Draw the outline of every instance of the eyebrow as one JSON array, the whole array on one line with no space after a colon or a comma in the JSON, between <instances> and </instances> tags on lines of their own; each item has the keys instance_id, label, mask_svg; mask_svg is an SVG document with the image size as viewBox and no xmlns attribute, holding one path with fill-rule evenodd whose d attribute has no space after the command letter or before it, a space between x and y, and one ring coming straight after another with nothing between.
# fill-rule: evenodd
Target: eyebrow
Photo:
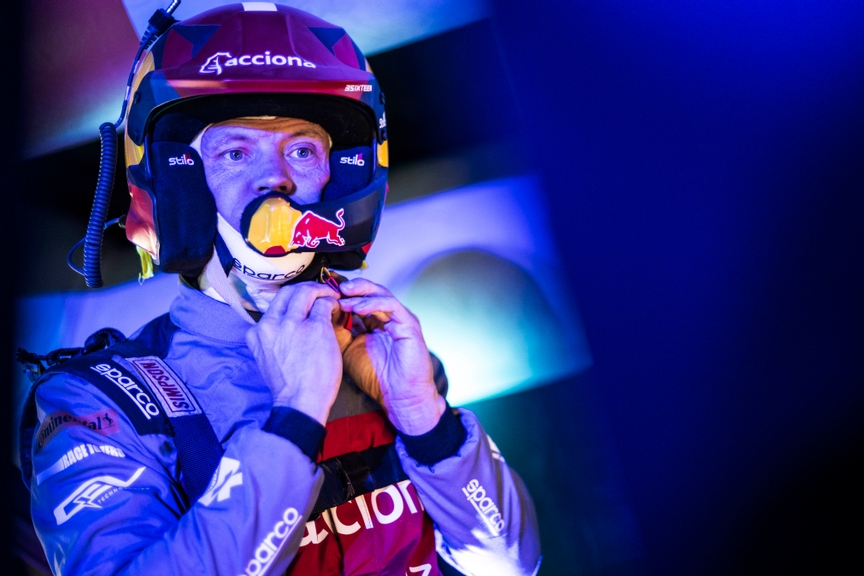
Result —
<instances>
[{"instance_id":1,"label":"eyebrow","mask_svg":"<svg viewBox=\"0 0 864 576\"><path fill-rule=\"evenodd\" d=\"M307 129L302 129L293 134L292 137L315 137L324 140L327 138L322 138L322 134L317 130L313 129L305 128Z\"/></svg>"},{"instance_id":2,"label":"eyebrow","mask_svg":"<svg viewBox=\"0 0 864 576\"><path fill-rule=\"evenodd\" d=\"M208 139L208 147L224 145L226 143L234 141L244 142L257 140L249 135L241 128L237 131L232 131L214 136ZM326 133L322 134L313 128L303 128L294 133L290 134L289 138L306 137L313 137L328 145L329 143Z\"/></svg>"},{"instance_id":3,"label":"eyebrow","mask_svg":"<svg viewBox=\"0 0 864 576\"><path fill-rule=\"evenodd\" d=\"M208 147L222 145L227 142L234 141L252 141L255 139L241 132L230 132L210 136L207 140Z\"/></svg>"}]
</instances>

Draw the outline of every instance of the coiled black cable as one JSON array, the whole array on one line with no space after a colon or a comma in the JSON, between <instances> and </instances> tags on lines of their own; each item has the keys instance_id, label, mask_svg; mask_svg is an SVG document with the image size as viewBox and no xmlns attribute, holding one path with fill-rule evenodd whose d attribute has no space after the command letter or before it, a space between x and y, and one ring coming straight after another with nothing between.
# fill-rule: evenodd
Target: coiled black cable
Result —
<instances>
[{"instance_id":1,"label":"coiled black cable","mask_svg":"<svg viewBox=\"0 0 864 576\"><path fill-rule=\"evenodd\" d=\"M119 118L115 123L106 122L99 127L101 147L100 165L93 205L88 223L87 230L84 240L84 255L83 270L76 267L72 262L72 254L81 243L76 244L67 256L67 262L72 269L84 276L88 288L100 288L103 284L101 272L101 255L107 216L113 190L117 158L117 130L122 124L125 116L136 66L145 50L176 21L170 16L180 4L180 0L173 0L167 10L157 10L151 18L148 29L142 37L127 81L126 90Z\"/></svg>"},{"instance_id":2,"label":"coiled black cable","mask_svg":"<svg viewBox=\"0 0 864 576\"><path fill-rule=\"evenodd\" d=\"M105 224L113 190L117 156L117 129L113 123L107 122L100 126L101 153L99 174L94 195L94 200L84 242L84 254L83 267L85 282L89 288L100 288L103 284L101 269L101 258Z\"/></svg>"},{"instance_id":3,"label":"coiled black cable","mask_svg":"<svg viewBox=\"0 0 864 576\"><path fill-rule=\"evenodd\" d=\"M70 268L81 276L85 276L85 272L83 268L77 266L73 261L74 253L85 243L86 237L76 242L67 254L67 264ZM118 225L122 228L125 228L125 221L126 215L124 215L113 219L105 223L103 229L106 230L114 225Z\"/></svg>"}]
</instances>

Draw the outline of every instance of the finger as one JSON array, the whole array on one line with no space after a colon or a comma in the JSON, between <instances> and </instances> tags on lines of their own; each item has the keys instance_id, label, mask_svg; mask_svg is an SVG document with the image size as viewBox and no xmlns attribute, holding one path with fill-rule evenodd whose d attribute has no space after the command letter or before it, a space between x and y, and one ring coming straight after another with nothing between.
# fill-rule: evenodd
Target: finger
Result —
<instances>
[{"instance_id":1,"label":"finger","mask_svg":"<svg viewBox=\"0 0 864 576\"><path fill-rule=\"evenodd\" d=\"M361 317L363 322L359 323L364 326L365 330L368 332L372 332L378 329L382 329L385 324L389 321L389 317L381 318L377 317L373 314L368 316Z\"/></svg>"},{"instance_id":2,"label":"finger","mask_svg":"<svg viewBox=\"0 0 864 576\"><path fill-rule=\"evenodd\" d=\"M338 330L344 330L349 331L353 325L353 321L351 313L343 311L338 305L331 315L331 321L334 327Z\"/></svg>"},{"instance_id":3,"label":"finger","mask_svg":"<svg viewBox=\"0 0 864 576\"><path fill-rule=\"evenodd\" d=\"M378 311L364 317L376 322L379 327L391 321L391 317L387 312Z\"/></svg>"},{"instance_id":4,"label":"finger","mask_svg":"<svg viewBox=\"0 0 864 576\"><path fill-rule=\"evenodd\" d=\"M331 323L341 352L344 352L353 340L354 336L352 332L344 327L344 323L341 321L333 321ZM362 324L360 321L358 324Z\"/></svg>"},{"instance_id":5,"label":"finger","mask_svg":"<svg viewBox=\"0 0 864 576\"><path fill-rule=\"evenodd\" d=\"M298 283L300 284L289 285L285 285L280 288L272 301L265 316L280 316L284 314L287 308L289 302L298 288L305 283Z\"/></svg>"},{"instance_id":6,"label":"finger","mask_svg":"<svg viewBox=\"0 0 864 576\"><path fill-rule=\"evenodd\" d=\"M286 315L291 318L300 320L308 317L311 309L316 300L322 298L336 298L340 297L328 286L312 282L305 282L294 285L286 285L281 288L272 302L268 312L272 311L274 315Z\"/></svg>"},{"instance_id":7,"label":"finger","mask_svg":"<svg viewBox=\"0 0 864 576\"><path fill-rule=\"evenodd\" d=\"M308 316L310 320L322 321L331 324L333 313L339 309L338 303L334 297L334 293L330 289L330 295L326 297L321 297L314 299L311 305Z\"/></svg>"},{"instance_id":8,"label":"finger","mask_svg":"<svg viewBox=\"0 0 864 576\"><path fill-rule=\"evenodd\" d=\"M368 327L367 319L361 316L357 315L355 316L357 317L352 319L352 325L350 330L352 337L356 337L367 332L371 331ZM353 313L345 312L347 314L352 314L354 317Z\"/></svg>"},{"instance_id":9,"label":"finger","mask_svg":"<svg viewBox=\"0 0 864 576\"><path fill-rule=\"evenodd\" d=\"M340 283L339 287L342 293L346 296L392 296L392 293L384 287L362 278L357 278Z\"/></svg>"},{"instance_id":10,"label":"finger","mask_svg":"<svg viewBox=\"0 0 864 576\"><path fill-rule=\"evenodd\" d=\"M372 315L384 321L391 320L400 323L407 323L416 322L416 318L395 298L391 296L387 297L373 297L343 298L340 302L341 309L356 313L362 316Z\"/></svg>"}]
</instances>

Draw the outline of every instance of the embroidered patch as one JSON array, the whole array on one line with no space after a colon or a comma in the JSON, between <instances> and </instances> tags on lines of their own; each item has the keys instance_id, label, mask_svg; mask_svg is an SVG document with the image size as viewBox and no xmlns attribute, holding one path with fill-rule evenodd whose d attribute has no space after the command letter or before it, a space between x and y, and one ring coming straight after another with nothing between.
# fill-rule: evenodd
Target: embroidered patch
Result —
<instances>
[{"instance_id":1,"label":"embroidered patch","mask_svg":"<svg viewBox=\"0 0 864 576\"><path fill-rule=\"evenodd\" d=\"M110 435L119 431L119 420L117 412L111 409L107 409L89 415L79 416L63 411L54 412L46 416L35 436L36 444L36 453L40 452L61 430L74 426L83 426L102 435Z\"/></svg>"},{"instance_id":2,"label":"embroidered patch","mask_svg":"<svg viewBox=\"0 0 864 576\"><path fill-rule=\"evenodd\" d=\"M140 387L139 382L135 380L113 365L108 363L101 363L91 367L91 370L95 371L114 384L128 396L138 408L141 412L145 419L149 421L154 416L158 416L159 412L158 408L151 400L149 395Z\"/></svg>"},{"instance_id":3,"label":"embroidered patch","mask_svg":"<svg viewBox=\"0 0 864 576\"><path fill-rule=\"evenodd\" d=\"M183 382L163 360L155 356L128 358L128 362L132 364L149 386L169 417L201 414L202 410Z\"/></svg>"},{"instance_id":4,"label":"embroidered patch","mask_svg":"<svg viewBox=\"0 0 864 576\"><path fill-rule=\"evenodd\" d=\"M84 482L53 511L58 526L63 524L84 508L92 508L101 509L103 502L118 492L132 485L144 471L146 467L141 466L128 480L122 480L113 476L107 475L97 477Z\"/></svg>"},{"instance_id":5,"label":"embroidered patch","mask_svg":"<svg viewBox=\"0 0 864 576\"><path fill-rule=\"evenodd\" d=\"M230 498L232 487L243 485L243 473L239 472L240 466L240 461L227 457L223 457L215 473L207 490L198 500L204 505L208 506L215 501L221 502Z\"/></svg>"},{"instance_id":6,"label":"embroidered patch","mask_svg":"<svg viewBox=\"0 0 864 576\"><path fill-rule=\"evenodd\" d=\"M101 454L111 456L117 458L125 458L126 454L118 447L107 445L96 445L88 443L84 443L75 445L58 459L52 466L36 474L36 481L37 485L56 474L95 454Z\"/></svg>"}]
</instances>

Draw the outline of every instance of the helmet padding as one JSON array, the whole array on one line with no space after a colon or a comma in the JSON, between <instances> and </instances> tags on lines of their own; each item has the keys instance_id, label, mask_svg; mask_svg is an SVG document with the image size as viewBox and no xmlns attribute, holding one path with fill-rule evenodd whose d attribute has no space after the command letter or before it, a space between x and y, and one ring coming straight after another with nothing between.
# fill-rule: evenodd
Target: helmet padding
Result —
<instances>
[{"instance_id":1,"label":"helmet padding","mask_svg":"<svg viewBox=\"0 0 864 576\"><path fill-rule=\"evenodd\" d=\"M162 269L167 272L175 272L186 275L196 275L206 264L212 255L214 241L216 234L216 207L214 198L206 182L202 160L196 151L186 143L161 141L151 143L149 160L155 212L161 249Z\"/></svg>"}]
</instances>

